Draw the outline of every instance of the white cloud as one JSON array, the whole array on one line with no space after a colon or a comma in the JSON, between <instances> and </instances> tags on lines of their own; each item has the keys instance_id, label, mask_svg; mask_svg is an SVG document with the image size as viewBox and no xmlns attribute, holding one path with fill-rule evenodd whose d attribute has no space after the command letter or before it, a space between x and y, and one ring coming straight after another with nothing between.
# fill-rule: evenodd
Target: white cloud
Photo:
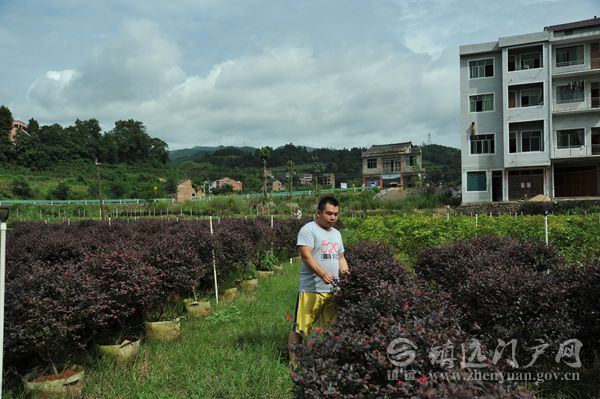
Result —
<instances>
[{"instance_id":1,"label":"white cloud","mask_svg":"<svg viewBox=\"0 0 600 399\"><path fill-rule=\"evenodd\" d=\"M452 118L455 108L446 106L444 94L448 88L448 70L436 66L428 56L394 52L387 46L346 48L319 52L307 47L285 46L266 48L257 53L225 60L212 66L206 74L185 77L178 64L179 50L154 24L137 21L125 26L114 39L110 40L77 70L50 71L32 83L29 96L37 108L37 114L58 117L63 120L95 116L100 119L135 118L144 121L152 134L162 138L176 147L204 144L280 145L290 141L313 146L366 146L365 137L377 137L379 142L413 140L426 130L442 130L427 116L443 113L443 119Z\"/></svg>"},{"instance_id":2,"label":"white cloud","mask_svg":"<svg viewBox=\"0 0 600 399\"><path fill-rule=\"evenodd\" d=\"M69 124L76 118L98 118L106 130L118 119L134 118L145 122L151 134L169 142L172 148L220 144L277 145L292 142L308 145L348 146L409 140L422 142L430 131L435 142L458 146L458 45L493 40L503 36L538 31L546 25L586 18L593 2L586 0L574 0L566 12L559 12L562 3L547 1L543 8L524 0L495 4L476 1L409 0L301 2L242 0L226 3L210 0L148 6L146 2L94 2L83 8L68 0L59 0L41 11L31 0L23 0L5 13L20 21L17 47L30 49L23 59L20 51L14 54L20 77L0 87L0 98L20 92L14 82L26 79L29 87L27 101L13 101L19 106L15 113L23 118L33 117L43 122ZM43 34L35 33L37 15L49 15L39 20ZM17 12L23 3L31 8L30 15ZM0 23L9 26L12 22L5 18L0 4ZM8 66L0 66L0 72L8 74Z\"/></svg>"}]
</instances>

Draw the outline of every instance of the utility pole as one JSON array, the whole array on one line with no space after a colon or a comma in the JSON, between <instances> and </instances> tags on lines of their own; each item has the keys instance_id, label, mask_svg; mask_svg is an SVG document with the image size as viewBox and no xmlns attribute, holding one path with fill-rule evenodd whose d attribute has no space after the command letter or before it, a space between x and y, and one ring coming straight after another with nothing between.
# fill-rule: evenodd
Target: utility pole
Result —
<instances>
[{"instance_id":1,"label":"utility pole","mask_svg":"<svg viewBox=\"0 0 600 399\"><path fill-rule=\"evenodd\" d=\"M100 207L100 218L102 221L103 217L103 199L101 187L100 171L99 167L102 163L99 163L97 158L96 157L95 161L97 176L98 189L99 193Z\"/></svg>"},{"instance_id":2,"label":"utility pole","mask_svg":"<svg viewBox=\"0 0 600 399\"><path fill-rule=\"evenodd\" d=\"M319 156L316 155L312 156L313 163L313 171L314 187L314 191L317 196L319 192L318 184L318 180L321 173L321 166L319 162L318 161L318 157Z\"/></svg>"},{"instance_id":3,"label":"utility pole","mask_svg":"<svg viewBox=\"0 0 600 399\"><path fill-rule=\"evenodd\" d=\"M289 195L290 199L292 197L293 189L293 183L295 175L296 175L294 166L294 162L290 159L287 163L288 187Z\"/></svg>"}]
</instances>

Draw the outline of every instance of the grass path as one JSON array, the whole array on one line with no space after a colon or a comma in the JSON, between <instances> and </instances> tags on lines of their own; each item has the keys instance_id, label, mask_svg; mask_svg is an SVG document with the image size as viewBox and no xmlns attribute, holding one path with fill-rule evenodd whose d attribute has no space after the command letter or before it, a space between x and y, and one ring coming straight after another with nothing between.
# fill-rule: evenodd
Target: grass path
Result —
<instances>
[{"instance_id":1,"label":"grass path","mask_svg":"<svg viewBox=\"0 0 600 399\"><path fill-rule=\"evenodd\" d=\"M130 368L120 368L99 359L86 373L86 399L120 399L233 398L292 398L292 388L286 356L287 336L292 323L285 320L285 315L293 313L297 292L299 266L287 264L284 273L269 280L260 280L258 291L240 294L233 303L213 307L213 319L183 319L182 324L182 340L174 343L164 343L144 341L136 362Z\"/></svg>"}]
</instances>

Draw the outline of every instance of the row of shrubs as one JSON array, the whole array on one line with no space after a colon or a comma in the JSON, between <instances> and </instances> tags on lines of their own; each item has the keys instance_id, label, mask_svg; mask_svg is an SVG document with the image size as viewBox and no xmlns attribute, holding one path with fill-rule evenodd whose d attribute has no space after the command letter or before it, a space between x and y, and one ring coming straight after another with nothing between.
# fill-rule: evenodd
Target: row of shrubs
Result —
<instances>
[{"instance_id":1,"label":"row of shrubs","mask_svg":"<svg viewBox=\"0 0 600 399\"><path fill-rule=\"evenodd\" d=\"M541 243L545 240L544 216L497 216L479 215L476 222L475 217L465 216L451 216L448 221L445 214L434 217L420 215L396 216L371 216L364 219L344 218L344 234L345 242L354 243L369 241L385 243L396 252L405 254L411 262L415 260L417 255L424 247L442 245L459 242L483 235L497 235ZM570 262L584 263L600 259L600 221L597 215L552 215L548 217L549 231L549 243L556 248L559 254Z\"/></svg>"},{"instance_id":2,"label":"row of shrubs","mask_svg":"<svg viewBox=\"0 0 600 399\"><path fill-rule=\"evenodd\" d=\"M554 360L560 344L574 337L582 342L581 359L587 371L599 347L598 339L600 306L596 299L600 284L600 263L596 262L582 267L565 264L555 251L537 243L522 242L507 238L484 236L464 243L425 249L418 254L414 274L406 271L385 245L364 243L348 246L346 254L352 273L342 276L334 302L338 316L335 324L323 333L313 333L297 348L298 368L292 373L298 398L327 397L336 398L375 397L438 398L532 398L526 389L513 382L480 381L467 379L469 369L459 367L462 359L461 345L467 345L466 358L477 352L469 344L479 341L487 372L511 371L532 372L549 371L583 371L565 366L565 360L558 363ZM394 374L395 347L389 345L401 338L409 339L416 347L414 361ZM491 363L499 338L506 342L517 339L516 359L520 368L514 369L507 360L512 360L508 346L499 362ZM582 373L579 397L592 397L600 391L600 376ZM431 361L430 350L444 345L455 357L453 367ZM524 368L532 359L535 346L543 343L550 346L529 369ZM453 372L454 381L445 380L447 370ZM544 390L543 384L536 389Z\"/></svg>"},{"instance_id":3,"label":"row of shrubs","mask_svg":"<svg viewBox=\"0 0 600 399\"><path fill-rule=\"evenodd\" d=\"M6 276L5 362L10 366L21 369L47 361L62 361L78 349L85 350L99 343L108 343L126 330L131 331L141 330L145 319L161 316L168 296L189 297L195 293L206 294L213 287L212 256L214 250L218 277L224 289L235 280L246 275L250 264L259 265L259 254L274 248L289 252L294 250L296 235L302 222L276 220L272 229L268 220L264 219L239 220L222 220L214 225L214 236L210 234L208 221L179 222L150 221L106 223L88 221L73 225L48 225L37 223L15 223L8 235Z\"/></svg>"}]
</instances>

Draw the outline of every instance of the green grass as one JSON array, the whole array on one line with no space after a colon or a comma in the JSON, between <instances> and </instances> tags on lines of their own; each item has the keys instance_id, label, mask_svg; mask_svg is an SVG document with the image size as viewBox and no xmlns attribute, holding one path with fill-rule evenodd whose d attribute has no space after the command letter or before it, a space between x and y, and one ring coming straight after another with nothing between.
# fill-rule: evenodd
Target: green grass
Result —
<instances>
[{"instance_id":1,"label":"green grass","mask_svg":"<svg viewBox=\"0 0 600 399\"><path fill-rule=\"evenodd\" d=\"M258 291L238 294L238 298L232 303L215 306L213 297L213 316L205 319L182 319L182 340L170 343L144 341L136 361L131 367L118 367L106 360L95 360L86 366L86 380L85 397L89 399L131 399L248 398L292 398L292 387L287 360L287 338L292 323L285 320L285 315L293 313L297 294L299 266L286 264L283 274L274 276L271 280L260 280ZM22 398L19 393L12 398Z\"/></svg>"}]
</instances>

